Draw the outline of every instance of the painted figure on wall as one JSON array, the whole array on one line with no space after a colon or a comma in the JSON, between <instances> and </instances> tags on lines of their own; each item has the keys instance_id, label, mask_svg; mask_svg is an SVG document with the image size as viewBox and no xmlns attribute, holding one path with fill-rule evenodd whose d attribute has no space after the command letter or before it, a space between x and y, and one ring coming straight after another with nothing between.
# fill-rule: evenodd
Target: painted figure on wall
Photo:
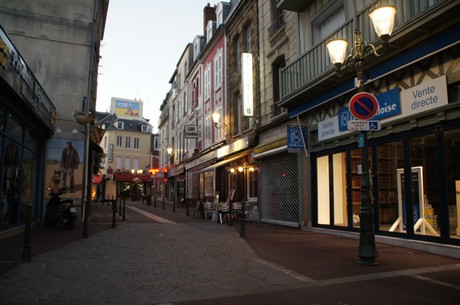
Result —
<instances>
[{"instance_id":1,"label":"painted figure on wall","mask_svg":"<svg viewBox=\"0 0 460 305\"><path fill-rule=\"evenodd\" d=\"M72 142L68 140L66 147L63 149L61 157L60 166L62 171L61 186L61 190L67 190L67 175L69 178L69 182L68 191L72 193L76 192L75 191L74 185L74 170L78 169L78 166L80 162L79 156L77 150L72 146Z\"/></svg>"}]
</instances>

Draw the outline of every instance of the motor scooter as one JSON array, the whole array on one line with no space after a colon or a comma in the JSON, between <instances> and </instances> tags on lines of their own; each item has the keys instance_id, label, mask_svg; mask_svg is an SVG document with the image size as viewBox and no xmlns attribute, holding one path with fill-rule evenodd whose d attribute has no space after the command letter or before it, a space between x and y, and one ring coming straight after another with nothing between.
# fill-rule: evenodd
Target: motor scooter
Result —
<instances>
[{"instance_id":1,"label":"motor scooter","mask_svg":"<svg viewBox=\"0 0 460 305\"><path fill-rule=\"evenodd\" d=\"M45 225L50 226L61 226L68 230L72 229L77 218L75 204L73 199L65 199L61 200L60 196L61 192L50 192L50 199L47 204L45 213L44 217L44 221Z\"/></svg>"}]
</instances>

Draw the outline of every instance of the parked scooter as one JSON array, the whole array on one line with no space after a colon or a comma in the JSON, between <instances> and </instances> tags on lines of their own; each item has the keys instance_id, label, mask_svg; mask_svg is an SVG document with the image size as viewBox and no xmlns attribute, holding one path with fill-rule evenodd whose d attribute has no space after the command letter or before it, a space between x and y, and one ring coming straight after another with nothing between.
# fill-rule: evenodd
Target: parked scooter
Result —
<instances>
[{"instance_id":1,"label":"parked scooter","mask_svg":"<svg viewBox=\"0 0 460 305\"><path fill-rule=\"evenodd\" d=\"M45 225L50 226L55 226L53 225L61 226L68 230L71 230L77 217L75 205L73 199L65 199L61 200L59 196L62 192L51 192L50 195L51 197L47 204L45 213L44 218Z\"/></svg>"}]
</instances>

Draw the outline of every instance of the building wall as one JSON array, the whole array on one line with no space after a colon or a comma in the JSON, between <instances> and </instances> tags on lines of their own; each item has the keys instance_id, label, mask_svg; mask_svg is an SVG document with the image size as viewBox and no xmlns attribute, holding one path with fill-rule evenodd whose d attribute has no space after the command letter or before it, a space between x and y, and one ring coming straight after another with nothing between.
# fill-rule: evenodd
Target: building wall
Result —
<instances>
[{"instance_id":1,"label":"building wall","mask_svg":"<svg viewBox=\"0 0 460 305\"><path fill-rule=\"evenodd\" d=\"M30 1L14 1L0 0L0 19L3 26L21 52L22 56L26 59L31 69L46 91L57 108L56 127L60 127L61 133L55 135L55 138L75 138L75 134L71 133L74 127L79 128L72 115L75 110L82 111L82 99L88 95L88 89L91 43L93 28L93 15L95 0L61 1L57 0L53 1L46 0ZM82 139L82 135L79 131L77 139ZM102 1L97 1L101 9Z\"/></svg>"}]
</instances>

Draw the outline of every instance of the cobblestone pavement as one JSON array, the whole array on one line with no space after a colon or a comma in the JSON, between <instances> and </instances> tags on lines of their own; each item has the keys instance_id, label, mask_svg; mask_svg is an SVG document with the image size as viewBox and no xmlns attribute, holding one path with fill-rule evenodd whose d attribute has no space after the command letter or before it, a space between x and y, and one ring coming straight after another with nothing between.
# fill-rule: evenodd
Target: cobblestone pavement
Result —
<instances>
[{"instance_id":1,"label":"cobblestone pavement","mask_svg":"<svg viewBox=\"0 0 460 305\"><path fill-rule=\"evenodd\" d=\"M114 230L108 230L97 234L88 239L75 242L64 247L34 257L32 262L21 264L0 278L0 304L156 304L161 304L205 298L214 298L258 292L272 291L288 287L292 288L301 283L309 282L309 278L286 271L260 259L236 232L233 228L206 222L197 222L184 224L126 223Z\"/></svg>"}]
</instances>

